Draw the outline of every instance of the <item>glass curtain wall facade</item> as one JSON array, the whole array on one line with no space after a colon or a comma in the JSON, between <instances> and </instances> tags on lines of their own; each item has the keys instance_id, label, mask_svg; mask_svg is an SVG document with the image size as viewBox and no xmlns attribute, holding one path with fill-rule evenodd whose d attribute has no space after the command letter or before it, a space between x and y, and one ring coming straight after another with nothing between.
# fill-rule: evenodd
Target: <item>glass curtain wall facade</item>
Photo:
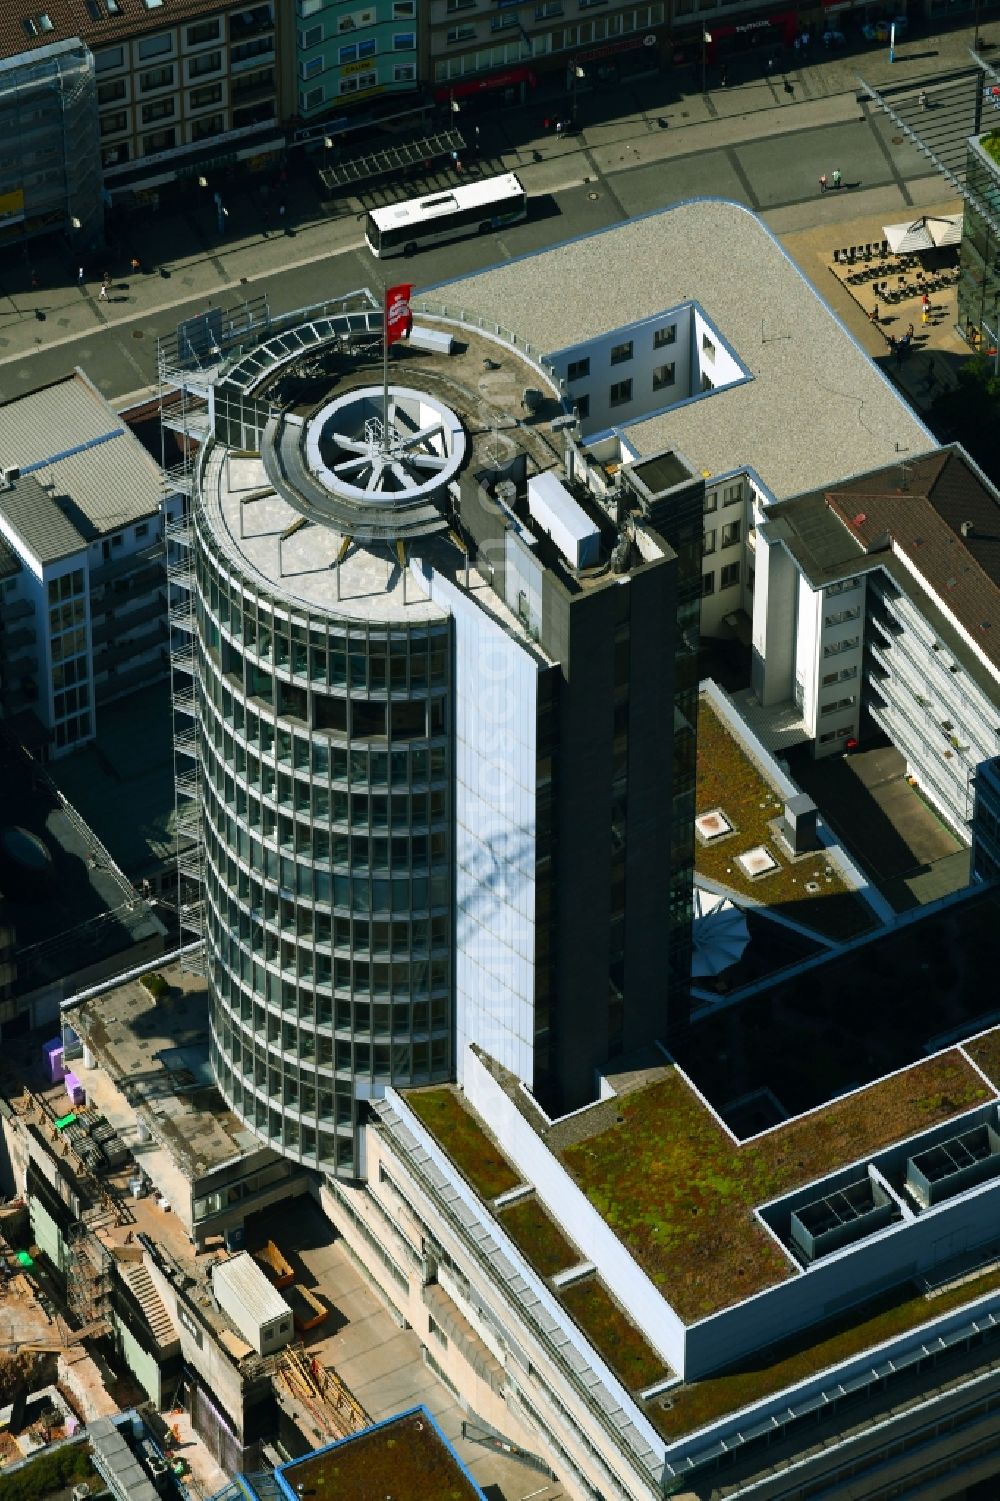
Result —
<instances>
[{"instance_id":1,"label":"glass curtain wall facade","mask_svg":"<svg viewBox=\"0 0 1000 1501\"><path fill-rule=\"evenodd\" d=\"M357 1117L378 1082L402 1086L446 1080L453 1076L451 917L451 624L360 621L312 611L267 594L220 551L199 500L195 500L196 674L200 704L205 872L205 936L211 1006L211 1060L221 1092L235 1113L275 1149L307 1165L348 1177L359 1174Z\"/></svg>"},{"instance_id":2,"label":"glass curtain wall facade","mask_svg":"<svg viewBox=\"0 0 1000 1501\"><path fill-rule=\"evenodd\" d=\"M1000 131L969 140L966 173L967 186L990 211L993 224L967 200L964 206L963 229L960 251L960 278L958 286L958 314L959 328L968 343L979 352L996 354L1000 329L1000 236L994 226L1000 221L1000 162L991 155L991 150L1000 153Z\"/></svg>"}]
</instances>

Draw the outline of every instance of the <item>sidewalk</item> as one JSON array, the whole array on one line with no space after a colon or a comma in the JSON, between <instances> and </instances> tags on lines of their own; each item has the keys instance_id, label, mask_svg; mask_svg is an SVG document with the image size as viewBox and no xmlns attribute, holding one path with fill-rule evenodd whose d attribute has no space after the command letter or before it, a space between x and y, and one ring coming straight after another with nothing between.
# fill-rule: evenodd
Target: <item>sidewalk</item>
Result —
<instances>
[{"instance_id":1,"label":"sidewalk","mask_svg":"<svg viewBox=\"0 0 1000 1501\"><path fill-rule=\"evenodd\" d=\"M77 265L65 243L36 243L0 256L0 365L114 325L127 328L132 338L144 338L143 322L167 309L202 298L231 300L244 285L362 246L361 201L352 197L323 204L304 167L287 185L287 213L279 228L274 193L265 198L257 185L227 193L226 233L219 235L211 191L192 188L191 201L175 211L131 217L116 227L119 244L108 251L106 263L86 264L83 286L77 286ZM875 84L908 82L969 65L970 26L937 35L915 35L901 44L891 65L884 44L866 44L863 52L812 50L808 61L793 53L783 59L791 70L764 77L765 49L728 62L728 88L718 87L718 71L709 69L709 93L700 93L700 67L680 66L627 88L630 112L618 115L626 89L579 94L580 135L562 138L541 129L547 106L544 98L504 113L481 117L482 155L497 170L518 170L530 192L551 193L577 186L594 172L610 177L633 166L862 118L857 95L859 73ZM1000 44L1000 20L979 27L985 43ZM103 271L112 275L107 302L99 298ZM128 268L132 256L139 256L143 270L134 275ZM558 86L551 78L537 93L547 95Z\"/></svg>"}]
</instances>

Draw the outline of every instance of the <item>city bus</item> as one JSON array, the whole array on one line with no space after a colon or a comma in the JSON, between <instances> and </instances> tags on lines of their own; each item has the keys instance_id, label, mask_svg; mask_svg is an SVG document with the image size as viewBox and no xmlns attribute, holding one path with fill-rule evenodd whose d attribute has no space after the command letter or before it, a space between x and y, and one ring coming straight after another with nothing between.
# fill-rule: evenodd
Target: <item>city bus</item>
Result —
<instances>
[{"instance_id":1,"label":"city bus","mask_svg":"<svg viewBox=\"0 0 1000 1501\"><path fill-rule=\"evenodd\" d=\"M527 213L527 198L523 185L513 172L483 180L460 185L444 192L371 210L367 215L365 233L369 248L377 258L406 254L471 233L484 234L524 219Z\"/></svg>"}]
</instances>

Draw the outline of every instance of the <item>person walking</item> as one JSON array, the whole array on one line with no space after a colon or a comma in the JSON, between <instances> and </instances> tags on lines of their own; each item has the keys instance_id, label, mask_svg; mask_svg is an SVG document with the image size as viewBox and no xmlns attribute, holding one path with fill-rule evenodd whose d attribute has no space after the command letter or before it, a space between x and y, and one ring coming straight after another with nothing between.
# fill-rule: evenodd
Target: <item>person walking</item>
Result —
<instances>
[{"instance_id":1,"label":"person walking","mask_svg":"<svg viewBox=\"0 0 1000 1501\"><path fill-rule=\"evenodd\" d=\"M81 264L78 268L77 281L78 286L82 289L84 284L84 268Z\"/></svg>"},{"instance_id":2,"label":"person walking","mask_svg":"<svg viewBox=\"0 0 1000 1501\"><path fill-rule=\"evenodd\" d=\"M877 326L879 323L879 307L877 303L875 303L869 316L872 323Z\"/></svg>"},{"instance_id":3,"label":"person walking","mask_svg":"<svg viewBox=\"0 0 1000 1501\"><path fill-rule=\"evenodd\" d=\"M111 281L110 275L106 270L103 276L98 299L100 301L109 301L108 293Z\"/></svg>"},{"instance_id":4,"label":"person walking","mask_svg":"<svg viewBox=\"0 0 1000 1501\"><path fill-rule=\"evenodd\" d=\"M828 180L826 174L822 174L819 178L819 184L821 192L826 192L828 188Z\"/></svg>"},{"instance_id":5,"label":"person walking","mask_svg":"<svg viewBox=\"0 0 1000 1501\"><path fill-rule=\"evenodd\" d=\"M842 180L841 173L838 169L834 169L831 175L832 187L835 189L840 189L842 185Z\"/></svg>"},{"instance_id":6,"label":"person walking","mask_svg":"<svg viewBox=\"0 0 1000 1501\"><path fill-rule=\"evenodd\" d=\"M130 264L132 273L137 274L141 272L141 261L139 255L132 255Z\"/></svg>"}]
</instances>

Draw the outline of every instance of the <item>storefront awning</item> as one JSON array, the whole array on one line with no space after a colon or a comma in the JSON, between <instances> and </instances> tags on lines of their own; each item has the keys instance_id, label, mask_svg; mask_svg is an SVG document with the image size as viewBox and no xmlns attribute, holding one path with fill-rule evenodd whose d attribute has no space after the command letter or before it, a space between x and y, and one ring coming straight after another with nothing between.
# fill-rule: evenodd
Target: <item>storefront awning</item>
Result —
<instances>
[{"instance_id":1,"label":"storefront awning","mask_svg":"<svg viewBox=\"0 0 1000 1501\"><path fill-rule=\"evenodd\" d=\"M510 88L526 82L531 88L537 84L537 76L531 68L519 67L478 78L461 81L456 81L453 85L435 88L434 97L436 102L445 102L452 98L457 99L471 97L487 91Z\"/></svg>"}]
</instances>

